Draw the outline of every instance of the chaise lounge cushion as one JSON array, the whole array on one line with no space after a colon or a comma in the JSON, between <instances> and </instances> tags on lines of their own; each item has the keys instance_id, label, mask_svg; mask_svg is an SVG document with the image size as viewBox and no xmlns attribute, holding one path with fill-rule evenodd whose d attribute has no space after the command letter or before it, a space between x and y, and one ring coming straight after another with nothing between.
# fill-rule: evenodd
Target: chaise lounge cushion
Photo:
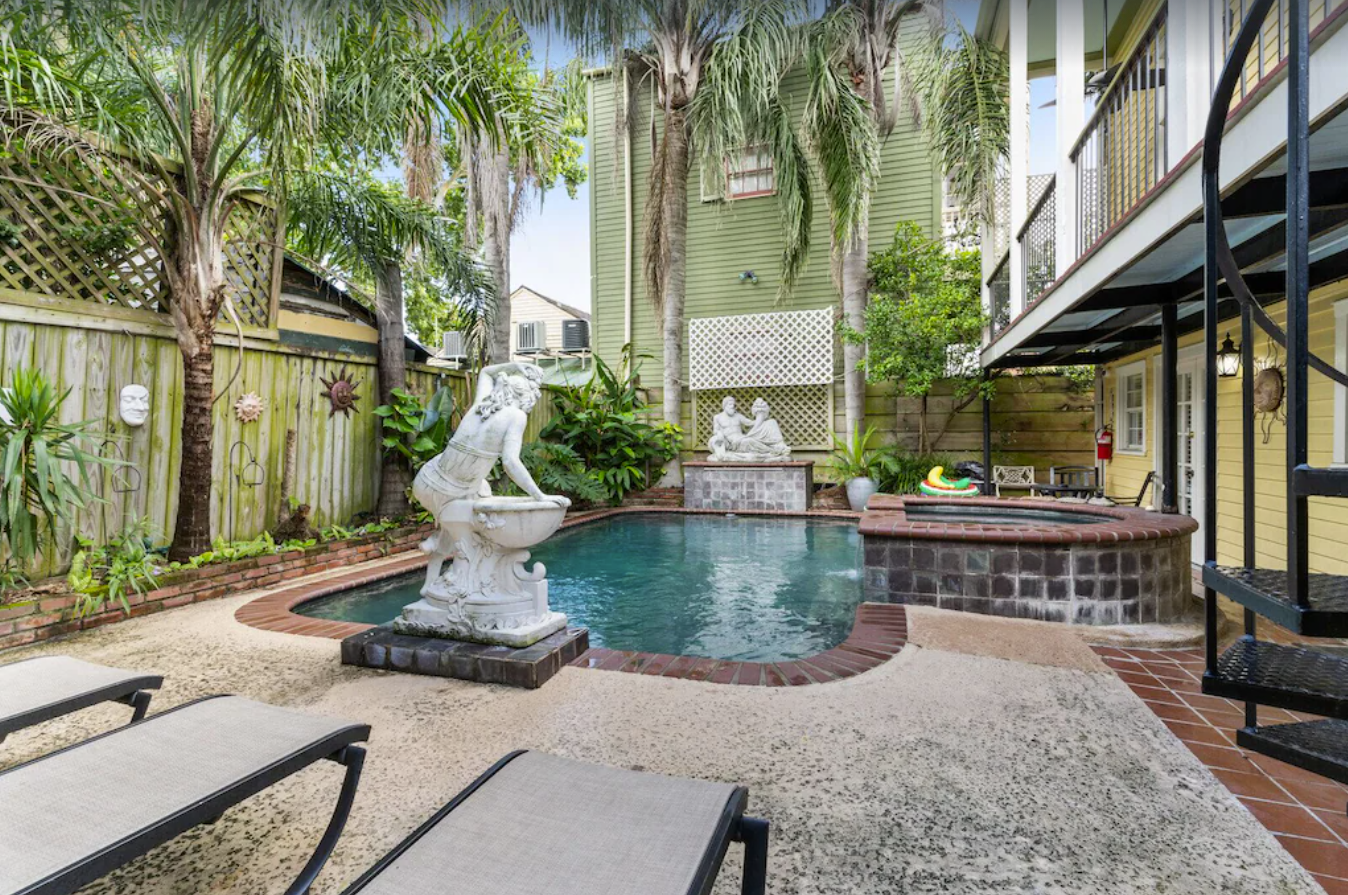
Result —
<instances>
[{"instance_id":1,"label":"chaise lounge cushion","mask_svg":"<svg viewBox=\"0 0 1348 895\"><path fill-rule=\"evenodd\" d=\"M4 820L4 833L0 838L0 894L43 890L38 884L54 876L95 878L153 846L209 819L270 784L369 734L367 727L270 706L237 697L217 697L195 702L0 773L0 815Z\"/></svg>"},{"instance_id":2,"label":"chaise lounge cushion","mask_svg":"<svg viewBox=\"0 0 1348 895\"><path fill-rule=\"evenodd\" d=\"M0 738L16 730L106 701L126 698L138 690L159 688L163 677L106 667L65 656L45 656L0 666Z\"/></svg>"},{"instance_id":3,"label":"chaise lounge cushion","mask_svg":"<svg viewBox=\"0 0 1348 895\"><path fill-rule=\"evenodd\" d=\"M503 765L463 801L363 883L347 891L351 895L541 895L687 895L700 875L714 877L732 826L744 809L746 790L734 786L593 765L529 751Z\"/></svg>"}]
</instances>

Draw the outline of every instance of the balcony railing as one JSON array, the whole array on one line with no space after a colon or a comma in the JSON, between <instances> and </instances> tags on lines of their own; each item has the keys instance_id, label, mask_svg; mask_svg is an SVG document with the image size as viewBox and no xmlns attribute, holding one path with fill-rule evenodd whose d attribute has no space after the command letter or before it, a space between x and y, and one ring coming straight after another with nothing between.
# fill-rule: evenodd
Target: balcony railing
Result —
<instances>
[{"instance_id":1,"label":"balcony railing","mask_svg":"<svg viewBox=\"0 0 1348 895\"><path fill-rule=\"evenodd\" d=\"M1043 292L1055 280L1057 223L1056 204L1056 176L1048 181L1017 236L1018 249L1022 252L1023 269L1025 273L1025 301L1027 307L1033 304Z\"/></svg>"},{"instance_id":2,"label":"balcony railing","mask_svg":"<svg viewBox=\"0 0 1348 895\"><path fill-rule=\"evenodd\" d=\"M1246 60L1243 74L1235 90L1232 105L1237 105L1256 88L1287 57L1289 34L1287 0L1278 0L1268 15ZM1213 60L1214 72L1220 71L1233 43L1253 4L1253 0L1212 0L1214 12L1213 20L1218 30L1220 57ZM1348 0L1310 0L1310 25L1312 32L1329 16L1346 4Z\"/></svg>"},{"instance_id":3,"label":"balcony railing","mask_svg":"<svg viewBox=\"0 0 1348 895\"><path fill-rule=\"evenodd\" d=\"M987 281L990 300L990 329L994 336L1006 328L1010 322L1010 253L1008 249Z\"/></svg>"},{"instance_id":4,"label":"balcony railing","mask_svg":"<svg viewBox=\"0 0 1348 895\"><path fill-rule=\"evenodd\" d=\"M1077 256L1090 250L1113 225L1130 212L1166 174L1166 84L1168 7L1163 5L1096 105L1096 109L1070 154L1076 171L1080 213L1077 231Z\"/></svg>"}]
</instances>

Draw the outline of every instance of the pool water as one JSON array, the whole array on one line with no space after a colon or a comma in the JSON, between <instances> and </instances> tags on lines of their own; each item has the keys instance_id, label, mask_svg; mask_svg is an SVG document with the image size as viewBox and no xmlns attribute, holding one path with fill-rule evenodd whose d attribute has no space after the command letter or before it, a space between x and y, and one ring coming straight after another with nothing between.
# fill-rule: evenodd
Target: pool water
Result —
<instances>
[{"instance_id":1,"label":"pool water","mask_svg":"<svg viewBox=\"0 0 1348 895\"><path fill-rule=\"evenodd\" d=\"M935 522L955 524L1014 525L1024 527L1091 525L1111 521L1109 517L1088 513L1027 508L981 506L977 505L961 506L942 504L907 504L903 511L913 521Z\"/></svg>"},{"instance_id":2,"label":"pool water","mask_svg":"<svg viewBox=\"0 0 1348 895\"><path fill-rule=\"evenodd\" d=\"M589 627L591 646L729 660L769 662L808 657L845 641L863 597L861 539L854 522L793 518L662 515L626 515L582 525L554 536L535 550L532 558L547 565L551 606L569 616L571 624ZM296 613L313 617L380 624L396 619L404 605L418 600L424 573L368 585L296 607Z\"/></svg>"}]
</instances>

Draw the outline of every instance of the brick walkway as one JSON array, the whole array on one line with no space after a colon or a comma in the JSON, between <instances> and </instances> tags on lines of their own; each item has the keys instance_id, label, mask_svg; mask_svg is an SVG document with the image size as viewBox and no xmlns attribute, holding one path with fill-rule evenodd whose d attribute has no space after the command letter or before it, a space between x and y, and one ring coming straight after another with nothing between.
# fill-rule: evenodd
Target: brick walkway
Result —
<instances>
[{"instance_id":1,"label":"brick walkway","mask_svg":"<svg viewBox=\"0 0 1348 895\"><path fill-rule=\"evenodd\" d=\"M1316 879L1329 895L1348 895L1348 787L1278 761L1235 746L1236 729L1244 725L1244 704L1201 694L1201 677L1204 664L1202 650L1161 650L1100 648L1095 651L1165 724ZM1271 723L1311 719L1307 716L1261 706L1259 712L1260 722Z\"/></svg>"}]
</instances>

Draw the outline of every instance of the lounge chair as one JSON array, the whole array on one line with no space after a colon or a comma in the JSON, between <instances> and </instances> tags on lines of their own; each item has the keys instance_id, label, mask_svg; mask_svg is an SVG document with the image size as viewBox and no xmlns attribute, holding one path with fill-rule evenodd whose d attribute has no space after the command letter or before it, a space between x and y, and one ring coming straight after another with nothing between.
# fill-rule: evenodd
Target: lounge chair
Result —
<instances>
[{"instance_id":1,"label":"lounge chair","mask_svg":"<svg viewBox=\"0 0 1348 895\"><path fill-rule=\"evenodd\" d=\"M108 701L122 702L133 708L131 723L141 720L149 706L151 695L148 690L160 688L163 676L124 671L63 656L35 657L0 667L0 743L12 732Z\"/></svg>"},{"instance_id":2,"label":"lounge chair","mask_svg":"<svg viewBox=\"0 0 1348 895\"><path fill-rule=\"evenodd\" d=\"M657 895L705 895L710 892L731 840L745 842L743 894L762 895L765 889L768 822L743 816L748 792L742 787L597 766L534 752L516 752L499 761L349 887L343 895Z\"/></svg>"},{"instance_id":3,"label":"lounge chair","mask_svg":"<svg viewBox=\"0 0 1348 895\"><path fill-rule=\"evenodd\" d=\"M369 727L287 710L226 695L199 700L0 772L0 818L4 818L4 833L0 837L0 893L7 895L69 894L194 827L217 819L224 811L311 764L327 758L346 766L345 778L333 816L317 848L286 895L306 893L341 835L360 776L365 750L353 744L368 739Z\"/></svg>"}]
</instances>

